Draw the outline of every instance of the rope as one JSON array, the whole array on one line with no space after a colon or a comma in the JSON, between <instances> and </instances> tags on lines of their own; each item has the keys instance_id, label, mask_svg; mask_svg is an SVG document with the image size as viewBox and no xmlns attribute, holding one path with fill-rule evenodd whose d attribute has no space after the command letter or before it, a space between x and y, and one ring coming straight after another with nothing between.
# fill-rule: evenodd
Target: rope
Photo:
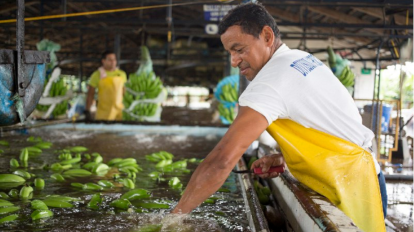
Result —
<instances>
[{"instance_id":1,"label":"rope","mask_svg":"<svg viewBox=\"0 0 414 232\"><path fill-rule=\"evenodd\" d=\"M91 11L87 12L82 12L66 14L52 15L45 16L31 17L25 18L25 21L36 21L50 19L62 18L73 17L88 15L92 15L103 14L121 12L132 11L150 9L162 8L167 7L188 5L206 3L210 3L219 2L221 3L226 1L220 0L210 0L212 1L198 2L177 3L171 4L166 4L150 6L133 7L129 8L124 8L108 10ZM0 20L0 24L11 23L17 22L16 21L16 19L8 19L6 20Z\"/></svg>"}]
</instances>

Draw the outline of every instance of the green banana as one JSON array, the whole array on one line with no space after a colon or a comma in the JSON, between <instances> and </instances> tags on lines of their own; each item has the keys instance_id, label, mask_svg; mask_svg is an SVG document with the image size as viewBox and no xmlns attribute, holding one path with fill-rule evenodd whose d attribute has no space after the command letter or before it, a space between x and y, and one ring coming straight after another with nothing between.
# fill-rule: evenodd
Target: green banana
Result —
<instances>
[{"instance_id":1,"label":"green banana","mask_svg":"<svg viewBox=\"0 0 414 232\"><path fill-rule=\"evenodd\" d=\"M109 169L109 166L103 163L100 163L96 165L92 168L92 173L98 173Z\"/></svg>"},{"instance_id":2,"label":"green banana","mask_svg":"<svg viewBox=\"0 0 414 232\"><path fill-rule=\"evenodd\" d=\"M108 163L109 166L113 166L118 163L122 161L124 159L120 158L115 158L111 160L108 162Z\"/></svg>"},{"instance_id":3,"label":"green banana","mask_svg":"<svg viewBox=\"0 0 414 232\"><path fill-rule=\"evenodd\" d=\"M26 141L31 142L42 142L42 138L40 137L31 136L29 137L28 137Z\"/></svg>"},{"instance_id":4,"label":"green banana","mask_svg":"<svg viewBox=\"0 0 414 232\"><path fill-rule=\"evenodd\" d=\"M150 196L150 192L144 189L133 189L135 190L131 190L126 193L122 195L120 199L126 199L130 201L132 201L140 199L149 198Z\"/></svg>"},{"instance_id":5,"label":"green banana","mask_svg":"<svg viewBox=\"0 0 414 232\"><path fill-rule=\"evenodd\" d=\"M39 200L34 200L32 201L31 202L31 208L35 210L46 210L50 209L48 207L43 201Z\"/></svg>"},{"instance_id":6,"label":"green banana","mask_svg":"<svg viewBox=\"0 0 414 232\"><path fill-rule=\"evenodd\" d=\"M50 142L40 142L36 144L33 146L40 149L49 149L52 145L52 143Z\"/></svg>"},{"instance_id":7,"label":"green banana","mask_svg":"<svg viewBox=\"0 0 414 232\"><path fill-rule=\"evenodd\" d=\"M29 157L29 154L27 148L23 148L25 149L22 149L19 157L21 161L28 161Z\"/></svg>"},{"instance_id":8,"label":"green banana","mask_svg":"<svg viewBox=\"0 0 414 232\"><path fill-rule=\"evenodd\" d=\"M26 167L24 168L28 167L28 161L21 161L20 164L21 167Z\"/></svg>"},{"instance_id":9,"label":"green banana","mask_svg":"<svg viewBox=\"0 0 414 232\"><path fill-rule=\"evenodd\" d=\"M0 198L3 199L9 199L9 195L8 195L4 192L0 192Z\"/></svg>"},{"instance_id":10,"label":"green banana","mask_svg":"<svg viewBox=\"0 0 414 232\"><path fill-rule=\"evenodd\" d=\"M6 200L2 199L0 199L0 207L10 206L14 206L14 204Z\"/></svg>"},{"instance_id":11,"label":"green banana","mask_svg":"<svg viewBox=\"0 0 414 232\"><path fill-rule=\"evenodd\" d=\"M81 177L90 176L92 173L84 169L70 169L72 170L68 170L64 172L63 171L63 175L68 176L77 177Z\"/></svg>"},{"instance_id":12,"label":"green banana","mask_svg":"<svg viewBox=\"0 0 414 232\"><path fill-rule=\"evenodd\" d=\"M85 164L82 166L82 168L92 171L92 170L95 166L100 165L94 162L89 162Z\"/></svg>"},{"instance_id":13,"label":"green banana","mask_svg":"<svg viewBox=\"0 0 414 232\"><path fill-rule=\"evenodd\" d=\"M61 165L73 164L77 163L81 161L81 157L75 157L77 158L68 159L60 162Z\"/></svg>"},{"instance_id":14,"label":"green banana","mask_svg":"<svg viewBox=\"0 0 414 232\"><path fill-rule=\"evenodd\" d=\"M55 180L59 182L61 182L65 181L65 179L61 174L55 173L56 174L52 174L50 177Z\"/></svg>"},{"instance_id":15,"label":"green banana","mask_svg":"<svg viewBox=\"0 0 414 232\"><path fill-rule=\"evenodd\" d=\"M73 187L83 189L84 187L84 185L80 183L71 183L71 187L72 185Z\"/></svg>"},{"instance_id":16,"label":"green banana","mask_svg":"<svg viewBox=\"0 0 414 232\"><path fill-rule=\"evenodd\" d=\"M134 189L135 188L135 184L134 181L128 178L126 178L122 180L122 185L123 183L124 187L131 189Z\"/></svg>"},{"instance_id":17,"label":"green banana","mask_svg":"<svg viewBox=\"0 0 414 232\"><path fill-rule=\"evenodd\" d=\"M336 66L336 57L334 52L331 46L328 46L327 50L328 52L329 57L328 58L330 68L335 68Z\"/></svg>"},{"instance_id":18,"label":"green banana","mask_svg":"<svg viewBox=\"0 0 414 232\"><path fill-rule=\"evenodd\" d=\"M12 182L16 183L17 181L17 183L22 182L23 184L26 180L20 176L13 174L0 174L0 183L8 183Z\"/></svg>"},{"instance_id":19,"label":"green banana","mask_svg":"<svg viewBox=\"0 0 414 232\"><path fill-rule=\"evenodd\" d=\"M133 166L125 166L117 169L121 172L131 172L138 173L139 171L139 169L137 167Z\"/></svg>"},{"instance_id":20,"label":"green banana","mask_svg":"<svg viewBox=\"0 0 414 232\"><path fill-rule=\"evenodd\" d=\"M117 208L126 210L127 209L131 206L131 202L129 200L125 199L119 199L112 201L110 204L110 206Z\"/></svg>"},{"instance_id":21,"label":"green banana","mask_svg":"<svg viewBox=\"0 0 414 232\"><path fill-rule=\"evenodd\" d=\"M169 183L169 186L175 189L181 189L183 185L182 184L178 177L174 177L170 179L168 185Z\"/></svg>"},{"instance_id":22,"label":"green banana","mask_svg":"<svg viewBox=\"0 0 414 232\"><path fill-rule=\"evenodd\" d=\"M215 204L216 200L215 202L215 199L207 198L209 199L206 199L203 203L211 204Z\"/></svg>"},{"instance_id":23,"label":"green banana","mask_svg":"<svg viewBox=\"0 0 414 232\"><path fill-rule=\"evenodd\" d=\"M19 167L19 163L16 159L12 158L10 161L10 167L14 168L18 168Z\"/></svg>"},{"instance_id":24,"label":"green banana","mask_svg":"<svg viewBox=\"0 0 414 232\"><path fill-rule=\"evenodd\" d=\"M100 194L98 193L93 195L90 201L87 205L87 207L95 210L98 210L99 208L98 204L101 204L102 203L102 199Z\"/></svg>"},{"instance_id":25,"label":"green banana","mask_svg":"<svg viewBox=\"0 0 414 232\"><path fill-rule=\"evenodd\" d=\"M151 173L147 175L154 179L158 179L161 175L161 173L156 171L153 172L151 172Z\"/></svg>"},{"instance_id":26,"label":"green banana","mask_svg":"<svg viewBox=\"0 0 414 232\"><path fill-rule=\"evenodd\" d=\"M4 140L0 140L0 145L2 146L9 147L9 142Z\"/></svg>"},{"instance_id":27,"label":"green banana","mask_svg":"<svg viewBox=\"0 0 414 232\"><path fill-rule=\"evenodd\" d=\"M69 202L81 201L81 199L73 197L60 195L49 195L44 199L47 200L53 200Z\"/></svg>"},{"instance_id":28,"label":"green banana","mask_svg":"<svg viewBox=\"0 0 414 232\"><path fill-rule=\"evenodd\" d=\"M31 186L27 185L26 185L22 187L19 194L21 199L31 199L33 196L33 188Z\"/></svg>"},{"instance_id":29,"label":"green banana","mask_svg":"<svg viewBox=\"0 0 414 232\"><path fill-rule=\"evenodd\" d=\"M97 182L99 185L105 188L110 188L114 187L114 184L111 182L107 180L101 180Z\"/></svg>"},{"instance_id":30,"label":"green banana","mask_svg":"<svg viewBox=\"0 0 414 232\"><path fill-rule=\"evenodd\" d=\"M0 219L0 224L7 223L5 222L10 222L15 220L19 217L18 216L17 214L11 214L13 215L9 215L5 217Z\"/></svg>"},{"instance_id":31,"label":"green banana","mask_svg":"<svg viewBox=\"0 0 414 232\"><path fill-rule=\"evenodd\" d=\"M31 178L31 174L26 171L22 170L17 170L12 173L19 176L20 176L26 179L30 179Z\"/></svg>"},{"instance_id":32,"label":"green banana","mask_svg":"<svg viewBox=\"0 0 414 232\"><path fill-rule=\"evenodd\" d=\"M19 191L16 189L11 189L8 194L11 198L17 199L19 196Z\"/></svg>"},{"instance_id":33,"label":"green banana","mask_svg":"<svg viewBox=\"0 0 414 232\"><path fill-rule=\"evenodd\" d=\"M44 189L45 185L45 181L44 180L40 178L36 178L34 181L34 185L37 190L41 190Z\"/></svg>"},{"instance_id":34,"label":"green banana","mask_svg":"<svg viewBox=\"0 0 414 232\"><path fill-rule=\"evenodd\" d=\"M42 150L40 148L36 147L28 147L24 148L27 149L30 157L30 155L36 155L42 153Z\"/></svg>"},{"instance_id":35,"label":"green banana","mask_svg":"<svg viewBox=\"0 0 414 232\"><path fill-rule=\"evenodd\" d=\"M165 166L170 165L172 162L172 160L162 160L156 164L155 167L157 168L161 168Z\"/></svg>"},{"instance_id":36,"label":"green banana","mask_svg":"<svg viewBox=\"0 0 414 232\"><path fill-rule=\"evenodd\" d=\"M95 158L92 160L96 163L101 163L103 160L102 156L98 153L95 152L90 155Z\"/></svg>"},{"instance_id":37,"label":"green banana","mask_svg":"<svg viewBox=\"0 0 414 232\"><path fill-rule=\"evenodd\" d=\"M74 207L73 204L70 203L66 201L60 200L58 198L52 199L54 198L50 198L48 199L44 199L43 201L48 207L59 208L70 208Z\"/></svg>"},{"instance_id":38,"label":"green banana","mask_svg":"<svg viewBox=\"0 0 414 232\"><path fill-rule=\"evenodd\" d=\"M103 190L103 187L94 183L87 183L83 185L83 189L86 190L95 190L99 191Z\"/></svg>"},{"instance_id":39,"label":"green banana","mask_svg":"<svg viewBox=\"0 0 414 232\"><path fill-rule=\"evenodd\" d=\"M69 160L73 158L71 154L69 153L62 153L64 154L60 154L58 158L61 160Z\"/></svg>"},{"instance_id":40,"label":"green banana","mask_svg":"<svg viewBox=\"0 0 414 232\"><path fill-rule=\"evenodd\" d=\"M88 151L88 148L81 146L77 146L70 148L70 151L76 153L78 153Z\"/></svg>"},{"instance_id":41,"label":"green banana","mask_svg":"<svg viewBox=\"0 0 414 232\"><path fill-rule=\"evenodd\" d=\"M53 216L53 212L47 209L41 210L37 209L39 210L35 210L31 215L31 217L33 221L45 218L48 218Z\"/></svg>"},{"instance_id":42,"label":"green banana","mask_svg":"<svg viewBox=\"0 0 414 232\"><path fill-rule=\"evenodd\" d=\"M0 215L5 214L11 213L16 211L20 209L20 207L18 206L8 206L10 207L6 207L0 208Z\"/></svg>"}]
</instances>

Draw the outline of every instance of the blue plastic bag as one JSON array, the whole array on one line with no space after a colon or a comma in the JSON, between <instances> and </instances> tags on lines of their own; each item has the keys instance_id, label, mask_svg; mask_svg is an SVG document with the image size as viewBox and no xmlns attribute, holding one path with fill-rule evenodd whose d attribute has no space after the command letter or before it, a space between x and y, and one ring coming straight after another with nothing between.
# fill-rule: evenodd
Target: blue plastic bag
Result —
<instances>
[{"instance_id":1,"label":"blue plastic bag","mask_svg":"<svg viewBox=\"0 0 414 232\"><path fill-rule=\"evenodd\" d=\"M228 76L226 77L217 84L216 90L214 94L215 98L225 106L226 108L235 107L237 102L232 102L224 101L220 99L220 96L222 92L222 87L230 83L232 85L236 84L238 87L239 83L239 75L231 75L233 76Z\"/></svg>"}]
</instances>

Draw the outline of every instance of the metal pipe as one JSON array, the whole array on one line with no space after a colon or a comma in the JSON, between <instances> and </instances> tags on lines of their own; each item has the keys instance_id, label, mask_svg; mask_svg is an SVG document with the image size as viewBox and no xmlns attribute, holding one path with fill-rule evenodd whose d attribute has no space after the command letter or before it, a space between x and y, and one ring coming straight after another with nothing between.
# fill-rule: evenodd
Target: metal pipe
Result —
<instances>
[{"instance_id":1,"label":"metal pipe","mask_svg":"<svg viewBox=\"0 0 414 232\"><path fill-rule=\"evenodd\" d=\"M17 83L17 91L20 97L24 97L25 95L25 89L24 76L25 72L24 61L24 44L25 40L24 35L25 34L24 30L25 24L24 20L25 6L25 1L23 0L18 0L17 3L17 12L16 35L16 41L17 59L16 64L17 64L16 68L17 68L16 72L17 80L16 85Z\"/></svg>"},{"instance_id":2,"label":"metal pipe","mask_svg":"<svg viewBox=\"0 0 414 232\"><path fill-rule=\"evenodd\" d=\"M44 27L43 28L44 24L44 23L42 20L40 23L40 33L39 38L40 36L40 41L43 40L43 33ZM40 15L43 16L44 14L44 0L41 0L40 5Z\"/></svg>"},{"instance_id":3,"label":"metal pipe","mask_svg":"<svg viewBox=\"0 0 414 232\"><path fill-rule=\"evenodd\" d=\"M167 15L166 19L168 26L167 42L168 40L167 49L167 61L170 60L171 46L172 30L171 32L172 24L172 0L169 0L169 5L167 9Z\"/></svg>"},{"instance_id":4,"label":"metal pipe","mask_svg":"<svg viewBox=\"0 0 414 232\"><path fill-rule=\"evenodd\" d=\"M79 89L80 91L82 87L83 75L83 63L82 59L80 59L79 64L79 75L78 73L80 80L79 85ZM83 54L82 55L83 40L83 36L82 31L80 31L79 40L79 57L82 58Z\"/></svg>"},{"instance_id":5,"label":"metal pipe","mask_svg":"<svg viewBox=\"0 0 414 232\"><path fill-rule=\"evenodd\" d=\"M373 98L371 99L376 99L375 92L376 84L377 78L376 78L379 73L380 73L380 51L383 44L383 39L381 39L380 44L377 49L376 62L376 71L374 81L374 87ZM377 99L379 99L378 97ZM378 71L378 74L377 73Z\"/></svg>"},{"instance_id":6,"label":"metal pipe","mask_svg":"<svg viewBox=\"0 0 414 232\"><path fill-rule=\"evenodd\" d=\"M121 36L118 32L115 36L114 41L114 52L116 56L117 61L118 60L121 59Z\"/></svg>"}]
</instances>

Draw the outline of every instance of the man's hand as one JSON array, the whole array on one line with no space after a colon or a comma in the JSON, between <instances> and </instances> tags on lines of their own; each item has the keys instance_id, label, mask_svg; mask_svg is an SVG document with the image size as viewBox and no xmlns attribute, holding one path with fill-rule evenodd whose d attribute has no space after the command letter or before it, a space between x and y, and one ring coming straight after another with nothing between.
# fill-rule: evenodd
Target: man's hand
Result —
<instances>
[{"instance_id":1,"label":"man's hand","mask_svg":"<svg viewBox=\"0 0 414 232\"><path fill-rule=\"evenodd\" d=\"M193 174L188 184L182 197L177 205L171 212L184 214L189 213L206 199L217 191L223 184L232 170L251 143L268 127L268 123L265 117L256 111L248 107L240 107L238 115L226 133L217 145L197 168Z\"/></svg>"},{"instance_id":2,"label":"man's hand","mask_svg":"<svg viewBox=\"0 0 414 232\"><path fill-rule=\"evenodd\" d=\"M265 156L253 162L251 168L252 169L259 167L262 169L263 174L257 175L261 178L273 178L279 176L279 173L267 173L271 166L275 166L284 165L285 161L284 163L283 155L280 153L276 154L274 154Z\"/></svg>"}]
</instances>

